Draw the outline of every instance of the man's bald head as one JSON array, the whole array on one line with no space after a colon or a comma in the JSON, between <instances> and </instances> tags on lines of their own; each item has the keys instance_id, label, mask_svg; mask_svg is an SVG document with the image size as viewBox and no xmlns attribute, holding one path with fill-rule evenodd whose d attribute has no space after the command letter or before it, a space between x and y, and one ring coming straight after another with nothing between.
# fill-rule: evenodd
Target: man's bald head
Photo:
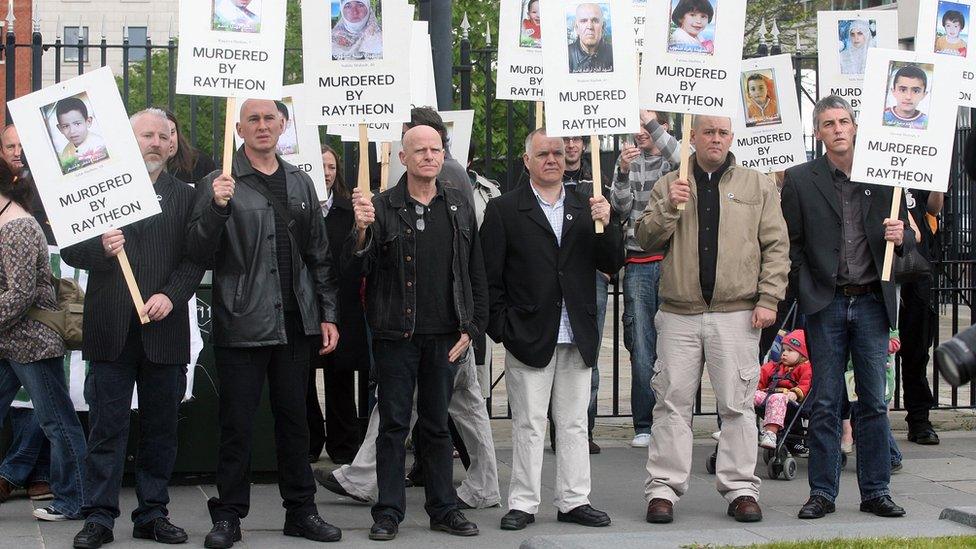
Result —
<instances>
[{"instance_id":1,"label":"man's bald head","mask_svg":"<svg viewBox=\"0 0 976 549\"><path fill-rule=\"evenodd\" d=\"M431 126L420 125L409 129L402 136L402 149L399 155L401 161L405 167L409 178L417 178L423 180L433 180L439 174L444 161L444 151L443 144L440 134Z\"/></svg>"},{"instance_id":2,"label":"man's bald head","mask_svg":"<svg viewBox=\"0 0 976 549\"><path fill-rule=\"evenodd\" d=\"M284 120L273 100L249 99L242 103L237 131L249 149L261 154L272 153L276 150L278 140L284 129Z\"/></svg>"},{"instance_id":3,"label":"man's bald head","mask_svg":"<svg viewBox=\"0 0 976 549\"><path fill-rule=\"evenodd\" d=\"M0 133L0 146L2 146L2 157L16 174L24 169L22 145L16 127L12 124L5 126Z\"/></svg>"}]
</instances>

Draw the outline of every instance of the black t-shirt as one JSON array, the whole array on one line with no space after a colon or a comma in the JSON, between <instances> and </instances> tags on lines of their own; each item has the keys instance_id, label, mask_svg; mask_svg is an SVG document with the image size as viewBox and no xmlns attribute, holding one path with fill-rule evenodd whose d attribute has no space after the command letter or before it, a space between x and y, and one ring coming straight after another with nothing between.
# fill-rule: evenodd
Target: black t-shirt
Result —
<instances>
[{"instance_id":1,"label":"black t-shirt","mask_svg":"<svg viewBox=\"0 0 976 549\"><path fill-rule=\"evenodd\" d=\"M277 268L280 284L284 310L289 311L298 311L298 304L294 292L292 278L292 253L287 223L275 212L275 237ZM288 205L286 178L284 167L279 163L278 170L273 174L268 175L255 170L256 174L267 187L272 195L286 210Z\"/></svg>"},{"instance_id":2,"label":"black t-shirt","mask_svg":"<svg viewBox=\"0 0 976 549\"><path fill-rule=\"evenodd\" d=\"M905 189L905 200L906 206L913 218L920 234L916 235L917 247L922 256L931 261L933 259L932 248L934 244L934 235L926 218L928 200L930 195L930 191Z\"/></svg>"},{"instance_id":3,"label":"black t-shirt","mask_svg":"<svg viewBox=\"0 0 976 549\"><path fill-rule=\"evenodd\" d=\"M409 216L414 220L416 240L415 257L410 259L415 262L416 276L416 323L414 333L431 335L455 333L459 331L459 322L452 293L453 231L447 209L448 207L443 189L439 190L428 206L424 206L410 197L404 185Z\"/></svg>"}]
</instances>

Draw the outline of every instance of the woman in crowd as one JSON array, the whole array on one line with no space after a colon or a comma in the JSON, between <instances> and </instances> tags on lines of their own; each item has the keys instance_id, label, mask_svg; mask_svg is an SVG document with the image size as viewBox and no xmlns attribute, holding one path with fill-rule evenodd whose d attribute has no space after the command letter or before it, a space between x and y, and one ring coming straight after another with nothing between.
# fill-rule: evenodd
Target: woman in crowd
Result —
<instances>
[{"instance_id":1,"label":"woman in crowd","mask_svg":"<svg viewBox=\"0 0 976 549\"><path fill-rule=\"evenodd\" d=\"M167 162L167 171L181 181L194 185L202 178L216 170L216 166L214 162L209 156L202 154L191 146L180 130L177 118L173 112L164 109L169 122L169 128L171 137L169 156Z\"/></svg>"}]
</instances>

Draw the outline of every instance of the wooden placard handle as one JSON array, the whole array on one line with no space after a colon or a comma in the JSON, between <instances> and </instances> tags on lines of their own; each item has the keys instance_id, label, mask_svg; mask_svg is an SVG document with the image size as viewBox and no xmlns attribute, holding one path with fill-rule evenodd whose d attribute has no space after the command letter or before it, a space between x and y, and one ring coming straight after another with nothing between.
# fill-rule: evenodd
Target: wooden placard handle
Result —
<instances>
[{"instance_id":1,"label":"wooden placard handle","mask_svg":"<svg viewBox=\"0 0 976 549\"><path fill-rule=\"evenodd\" d=\"M233 155L236 149L234 140L235 136L235 123L237 116L237 100L233 97L229 97L226 102L226 107L224 133L224 144L222 164L222 173L226 175L231 175Z\"/></svg>"},{"instance_id":2,"label":"wooden placard handle","mask_svg":"<svg viewBox=\"0 0 976 549\"><path fill-rule=\"evenodd\" d=\"M381 193L387 189L388 183L391 155L391 143L385 141L381 146L381 164L380 187Z\"/></svg>"},{"instance_id":3,"label":"wooden placard handle","mask_svg":"<svg viewBox=\"0 0 976 549\"><path fill-rule=\"evenodd\" d=\"M124 247L117 256L125 280L138 315L140 319L141 324L148 324L151 320L142 312L145 305L136 281Z\"/></svg>"},{"instance_id":4,"label":"wooden placard handle","mask_svg":"<svg viewBox=\"0 0 976 549\"><path fill-rule=\"evenodd\" d=\"M684 113L682 120L682 136L680 152L680 157L679 178L687 181L689 174L690 144L690 135L692 120L692 114ZM684 211L688 203L682 203L677 206L678 211Z\"/></svg>"},{"instance_id":5,"label":"wooden placard handle","mask_svg":"<svg viewBox=\"0 0 976 549\"><path fill-rule=\"evenodd\" d=\"M357 186L365 198L370 199L372 195L370 188L369 176L368 133L367 125L363 123L358 125L359 135L359 165Z\"/></svg>"},{"instance_id":6,"label":"wooden placard handle","mask_svg":"<svg viewBox=\"0 0 976 549\"><path fill-rule=\"evenodd\" d=\"M893 264L895 249L895 244L890 241L886 242L884 261L881 276L882 281L887 282L891 281L892 276ZM898 219L903 191L902 187L895 187L892 196L891 208L890 212L889 219Z\"/></svg>"},{"instance_id":7,"label":"wooden placard handle","mask_svg":"<svg viewBox=\"0 0 976 549\"><path fill-rule=\"evenodd\" d=\"M590 135L590 148L593 184L593 198L600 198L603 196L602 181L602 175L600 157L600 143L598 135ZM595 232L601 235L604 231L604 224L600 221L595 221Z\"/></svg>"},{"instance_id":8,"label":"wooden placard handle","mask_svg":"<svg viewBox=\"0 0 976 549\"><path fill-rule=\"evenodd\" d=\"M540 101L535 101L535 129L540 129L544 124L544 102Z\"/></svg>"}]
</instances>

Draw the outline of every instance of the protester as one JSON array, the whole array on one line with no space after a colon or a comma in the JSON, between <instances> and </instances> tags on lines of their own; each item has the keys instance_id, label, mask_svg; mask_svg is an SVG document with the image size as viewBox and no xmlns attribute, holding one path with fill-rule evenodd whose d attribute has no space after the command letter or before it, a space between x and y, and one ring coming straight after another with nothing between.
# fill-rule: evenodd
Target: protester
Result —
<instances>
[{"instance_id":1,"label":"protester","mask_svg":"<svg viewBox=\"0 0 976 549\"><path fill-rule=\"evenodd\" d=\"M779 361L770 361L762 366L758 385L754 395L754 405L765 409L761 424L763 428L758 446L768 449L775 449L777 445L777 435L784 426L789 402L801 402L809 394L812 372L803 330L794 330L783 338L783 348Z\"/></svg>"},{"instance_id":2,"label":"protester","mask_svg":"<svg viewBox=\"0 0 976 549\"><path fill-rule=\"evenodd\" d=\"M188 303L203 277L204 269L190 261L185 232L194 204L193 189L164 171L169 151L170 130L165 112L151 107L132 116L131 125L156 194L160 197L161 214L61 250L62 259L71 266L89 271L83 328L83 359L90 362L86 383L86 398L90 411L89 445L85 463L86 492L90 501L82 509L86 523L74 539L74 548L94 549L113 541L114 520L120 516L119 499L129 433L130 404L134 386L138 390L139 412L139 439L135 465L137 508L132 512L133 538L180 544L188 539L186 532L168 521L168 485L176 459L178 407L185 392L186 366L190 361L190 335ZM126 250L139 290L149 296L142 311L135 311L117 256ZM148 316L150 323L142 325L138 315Z\"/></svg>"},{"instance_id":3,"label":"protester","mask_svg":"<svg viewBox=\"0 0 976 549\"><path fill-rule=\"evenodd\" d=\"M487 320L487 294L484 269L473 206L460 193L436 180L444 160L443 138L433 127L417 126L405 132L400 158L407 170L396 186L370 200L356 191L352 194L357 227L348 244L349 268L367 277L366 298L367 317L372 336L378 388L379 432L376 440L378 497L372 511L374 523L368 536L373 540L395 539L405 511L405 440L409 430L410 412L416 389L420 432L425 446L427 511L431 529L462 536L478 535L478 528L459 511L452 487L452 449L448 427L448 409L457 368L468 353L471 340L483 331Z\"/></svg>"},{"instance_id":4,"label":"protester","mask_svg":"<svg viewBox=\"0 0 976 549\"><path fill-rule=\"evenodd\" d=\"M692 449L692 411L703 368L706 364L722 424L716 467L716 482L719 493L729 502L727 514L744 523L763 519L758 501L760 480L754 473L757 454L753 395L760 373L757 357L760 331L775 321L778 302L784 297L789 266L786 228L774 181L760 172L738 166L729 150L733 137L730 119L722 117L696 116L691 127L691 141L696 153L689 158L692 180L679 179L679 172L672 172L655 183L644 214L638 219L635 234L638 243L646 250L667 249L660 278L659 309L656 318L658 359L652 381L656 400L645 487L648 523L667 523L673 521L673 506L688 489L691 469Z\"/></svg>"},{"instance_id":5,"label":"protester","mask_svg":"<svg viewBox=\"0 0 976 549\"><path fill-rule=\"evenodd\" d=\"M888 485L890 477L889 425L885 401L885 365L889 329L896 326L897 300L895 283L880 281L886 242L893 242L897 254L911 253L915 246L914 231L905 228L906 211L902 205L900 219L887 219L894 188L850 181L857 127L854 112L847 100L830 95L817 102L813 115L816 136L825 146L826 156L787 170L782 195L783 209L790 231L791 279L798 292L800 313L806 315L807 343L813 365L813 399L808 433L810 498L799 511L799 518L820 518L833 511L839 487L841 424L840 415L845 392L844 371L848 356L852 358L859 405L857 448L861 510L885 517L903 516L906 512L892 501Z\"/></svg>"},{"instance_id":6,"label":"protester","mask_svg":"<svg viewBox=\"0 0 976 549\"><path fill-rule=\"evenodd\" d=\"M444 152L444 159L438 181L461 192L472 206L474 202L473 192L466 170L451 154L449 137L445 123L439 113L431 107L413 107L411 111L411 121L403 124L403 133L416 126L428 126L436 130L442 139L442 145Z\"/></svg>"},{"instance_id":7,"label":"protester","mask_svg":"<svg viewBox=\"0 0 976 549\"><path fill-rule=\"evenodd\" d=\"M40 520L58 521L81 518L81 507L88 502L82 480L86 442L69 394L64 369L65 345L59 334L47 326L26 316L32 307L50 311L58 310L53 285L47 245L42 229L30 213L33 187L16 178L6 163L0 162L0 291L0 424L17 392L23 386L31 396L37 421L51 445L51 466L50 483L55 497L49 506L33 510L33 516Z\"/></svg>"},{"instance_id":8,"label":"protester","mask_svg":"<svg viewBox=\"0 0 976 549\"><path fill-rule=\"evenodd\" d=\"M655 398L650 382L657 357L654 318L657 311L661 261L664 256L664 249L645 250L634 236L637 220L646 208L654 184L664 175L675 169L680 162L677 140L669 134L670 124L667 114L644 110L640 114L642 125L633 145L625 145L616 166L610 202L617 214L627 220L625 245L626 251L623 285L624 309L623 316L624 344L630 355L631 369L631 408L635 435L630 444L634 447L648 447L650 439Z\"/></svg>"},{"instance_id":9,"label":"protester","mask_svg":"<svg viewBox=\"0 0 976 549\"><path fill-rule=\"evenodd\" d=\"M611 517L589 505L590 477L586 440L586 412L592 368L596 364L599 346L596 319L595 271L616 272L622 249L619 224L611 220L611 208L605 198L592 198L562 185L565 168L563 139L548 137L542 128L527 135L523 160L530 174L529 184L489 202L481 232L488 272L491 312L488 334L506 348L506 381L513 421L513 461L507 513L501 520L501 529L520 530L533 521L540 505L546 411L551 401L556 437L556 503L558 520L590 526L609 526ZM605 224L605 233L595 234L594 220Z\"/></svg>"},{"instance_id":10,"label":"protester","mask_svg":"<svg viewBox=\"0 0 976 549\"><path fill-rule=\"evenodd\" d=\"M197 182L214 171L216 167L211 157L200 152L192 147L186 137L180 130L178 119L173 112L165 110L170 132L169 151L166 166L167 171L176 179L195 186Z\"/></svg>"},{"instance_id":11,"label":"protester","mask_svg":"<svg viewBox=\"0 0 976 549\"><path fill-rule=\"evenodd\" d=\"M240 539L240 521L249 514L250 457L255 417L266 377L275 424L278 482L286 513L284 534L319 541L338 541L342 532L319 517L314 501L316 487L308 461L309 436L306 405L310 348L316 338L321 338L321 355L333 352L338 344L336 285L324 220L312 180L298 168L281 160L274 152L284 124L272 100L247 100L242 105L237 131L245 143L234 155L232 173L212 174L198 184L195 211L189 225L189 247L196 262L213 267L213 343L218 376L220 436L216 481L219 496L207 501L214 525L205 542L206 547L227 548Z\"/></svg>"}]
</instances>

